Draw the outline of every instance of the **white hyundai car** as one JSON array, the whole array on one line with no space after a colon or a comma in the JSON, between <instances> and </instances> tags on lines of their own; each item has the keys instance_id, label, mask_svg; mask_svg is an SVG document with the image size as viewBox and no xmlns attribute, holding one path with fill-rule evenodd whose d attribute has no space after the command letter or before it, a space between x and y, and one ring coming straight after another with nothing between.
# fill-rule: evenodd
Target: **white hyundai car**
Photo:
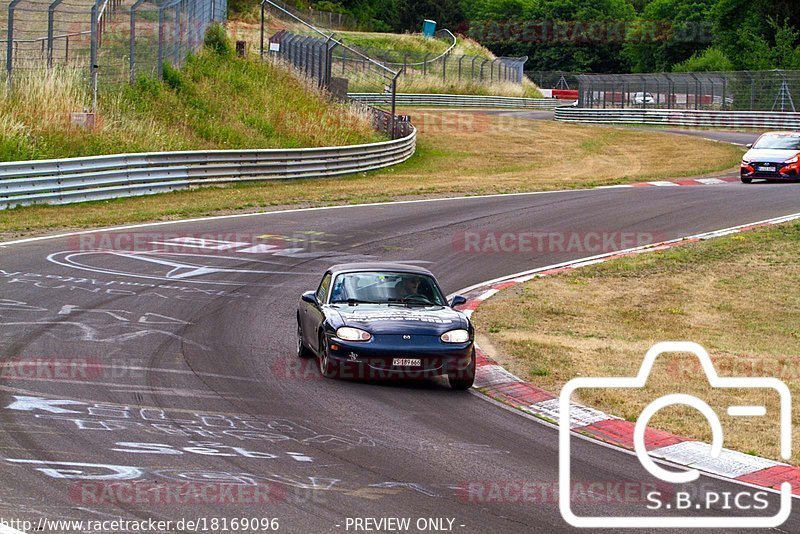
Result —
<instances>
[{"instance_id":1,"label":"white hyundai car","mask_svg":"<svg viewBox=\"0 0 800 534\"><path fill-rule=\"evenodd\" d=\"M787 131L785 132L768 132L761 135L754 144L748 146L749 150L743 156L740 167L740 178L743 183L751 183L753 179L758 178L769 180L797 180L800 176L800 131Z\"/></svg>"}]
</instances>

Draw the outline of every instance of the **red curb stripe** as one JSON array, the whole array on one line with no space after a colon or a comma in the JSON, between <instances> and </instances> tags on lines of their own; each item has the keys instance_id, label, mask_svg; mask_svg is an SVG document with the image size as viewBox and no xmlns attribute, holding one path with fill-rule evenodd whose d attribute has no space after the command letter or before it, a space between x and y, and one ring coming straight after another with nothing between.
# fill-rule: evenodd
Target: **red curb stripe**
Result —
<instances>
[{"instance_id":1,"label":"red curb stripe","mask_svg":"<svg viewBox=\"0 0 800 534\"><path fill-rule=\"evenodd\" d=\"M740 181L740 178L738 177L723 177L718 179L727 182L735 182Z\"/></svg>"},{"instance_id":2,"label":"red curb stripe","mask_svg":"<svg viewBox=\"0 0 800 534\"><path fill-rule=\"evenodd\" d=\"M796 495L800 495L800 467L782 465L778 465L735 478L740 481L773 488L773 489L779 489L782 482L790 482L792 485L792 492Z\"/></svg>"},{"instance_id":3,"label":"red curb stripe","mask_svg":"<svg viewBox=\"0 0 800 534\"><path fill-rule=\"evenodd\" d=\"M626 420L614 419L608 419L580 428L580 433L585 433L604 442L611 443L631 450L634 448L633 439L633 435L635 424ZM686 441L688 439L666 432L652 429L648 427L645 432L645 445L648 450L652 450Z\"/></svg>"},{"instance_id":4,"label":"red curb stripe","mask_svg":"<svg viewBox=\"0 0 800 534\"><path fill-rule=\"evenodd\" d=\"M643 183L639 183L629 184L633 187L651 187L654 185L647 182L641 182Z\"/></svg>"},{"instance_id":5,"label":"red curb stripe","mask_svg":"<svg viewBox=\"0 0 800 534\"><path fill-rule=\"evenodd\" d=\"M681 180L679 181L672 182L682 186L688 186L703 185L707 185L702 183L695 180Z\"/></svg>"},{"instance_id":6,"label":"red curb stripe","mask_svg":"<svg viewBox=\"0 0 800 534\"><path fill-rule=\"evenodd\" d=\"M488 387L485 392L489 396L518 408L555 398L551 393L524 382L513 382Z\"/></svg>"},{"instance_id":7,"label":"red curb stripe","mask_svg":"<svg viewBox=\"0 0 800 534\"><path fill-rule=\"evenodd\" d=\"M546 276L556 274L574 269L570 266L565 266L567 267L562 267L548 270L535 273L534 272L535 276Z\"/></svg>"},{"instance_id":8,"label":"red curb stripe","mask_svg":"<svg viewBox=\"0 0 800 534\"><path fill-rule=\"evenodd\" d=\"M491 358L487 356L481 351L478 349L476 352L476 363L477 367L480 367L488 365L497 365L497 362Z\"/></svg>"},{"instance_id":9,"label":"red curb stripe","mask_svg":"<svg viewBox=\"0 0 800 534\"><path fill-rule=\"evenodd\" d=\"M478 307L481 302L482 301L476 300L470 300L462 306L458 307L461 311L468 310L473 310L473 311Z\"/></svg>"},{"instance_id":10,"label":"red curb stripe","mask_svg":"<svg viewBox=\"0 0 800 534\"><path fill-rule=\"evenodd\" d=\"M501 290L512 286L517 284L519 282L513 281L506 281L508 282L503 282L492 286L492 289Z\"/></svg>"}]
</instances>

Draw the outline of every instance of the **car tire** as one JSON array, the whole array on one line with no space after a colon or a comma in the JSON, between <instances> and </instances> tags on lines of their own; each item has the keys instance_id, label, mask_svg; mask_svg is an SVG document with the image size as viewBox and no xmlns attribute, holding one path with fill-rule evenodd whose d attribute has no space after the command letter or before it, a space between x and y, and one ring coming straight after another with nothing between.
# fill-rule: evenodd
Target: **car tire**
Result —
<instances>
[{"instance_id":1,"label":"car tire","mask_svg":"<svg viewBox=\"0 0 800 534\"><path fill-rule=\"evenodd\" d=\"M298 317L297 332L297 356L300 358L309 358L312 354L308 348L303 341L302 333Z\"/></svg>"},{"instance_id":2,"label":"car tire","mask_svg":"<svg viewBox=\"0 0 800 534\"><path fill-rule=\"evenodd\" d=\"M320 350L319 361L320 373L326 378L335 378L337 374L337 364L330 358L327 343L324 334L321 333L319 343Z\"/></svg>"},{"instance_id":3,"label":"car tire","mask_svg":"<svg viewBox=\"0 0 800 534\"><path fill-rule=\"evenodd\" d=\"M741 182L747 184L753 183L752 182L752 178L745 177L741 177Z\"/></svg>"},{"instance_id":4,"label":"car tire","mask_svg":"<svg viewBox=\"0 0 800 534\"><path fill-rule=\"evenodd\" d=\"M471 360L469 366L464 370L448 373L448 381L451 388L455 390L468 390L473 386L475 378L476 363L475 353L473 349Z\"/></svg>"}]
</instances>

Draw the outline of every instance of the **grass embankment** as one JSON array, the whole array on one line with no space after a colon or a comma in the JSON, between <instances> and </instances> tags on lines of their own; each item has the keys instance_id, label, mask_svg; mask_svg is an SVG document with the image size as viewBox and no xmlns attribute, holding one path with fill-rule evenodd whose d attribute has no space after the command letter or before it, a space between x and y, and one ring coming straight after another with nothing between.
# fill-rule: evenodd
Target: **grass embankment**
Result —
<instances>
[{"instance_id":1,"label":"grass embankment","mask_svg":"<svg viewBox=\"0 0 800 534\"><path fill-rule=\"evenodd\" d=\"M97 129L85 130L70 126L69 113L91 108L91 99L83 72L69 69L22 71L15 75L16 90L9 94L5 83L0 88L0 160L8 161L129 152L195 149L274 148L354 144L380 140L371 128L368 118L351 107L332 101L322 92L284 68L252 59L237 59L230 53L219 53L206 50L190 58L182 70L166 69L163 83L143 78L133 85L109 86L100 96Z\"/></svg>"},{"instance_id":2,"label":"grass embankment","mask_svg":"<svg viewBox=\"0 0 800 534\"><path fill-rule=\"evenodd\" d=\"M462 59L462 77L458 78L458 58L464 55L488 59L496 59L490 51L475 41L458 35L456 46L450 53L445 66L447 73L445 81L442 76L443 64L441 59L431 62L423 73L422 65L413 65L423 60L427 52L431 59L446 51L452 42L444 39L429 39L419 34L399 34L368 32L337 32L336 35L355 45L362 47L372 57L395 63L392 68L402 68L403 58L407 57L408 66L405 74L398 79L398 92L509 96L537 98L542 96L535 84L525 77L523 84L499 81L488 81L491 76L489 63L484 64L484 81L472 80L472 58ZM361 72L353 62L346 62L344 75L349 81L349 92L383 92L387 80L371 71ZM230 21L227 26L234 38L246 41L251 53L258 53L260 41L259 24L246 20ZM298 33L311 33L307 28L272 18L269 24L269 35L283 28ZM334 49L333 74L341 77L341 53ZM475 78L479 76L481 59L475 61Z\"/></svg>"},{"instance_id":3,"label":"grass embankment","mask_svg":"<svg viewBox=\"0 0 800 534\"><path fill-rule=\"evenodd\" d=\"M800 304L800 270L796 267L800 248L800 224L794 223L683 246L662 252L643 254L532 281L506 290L486 301L473 316L480 331L486 333L497 357L511 372L555 393L566 381L579 376L635 376L647 349L658 340L686 340L698 342L707 349L720 376L774 376L786 382L795 397L800 394L800 328L796 317ZM579 401L632 421L650 401L669 393L689 393L711 404L722 421L726 446L740 451L779 459L778 395L750 390L710 390L694 355L665 355L659 358L644 390L591 390L580 394ZM668 407L657 414L650 426L710 442L709 424L693 410ZM728 405L766 405L767 417L732 418L725 412ZM794 444L800 437L800 412L793 410ZM795 446L793 464L800 464L800 453Z\"/></svg>"},{"instance_id":4,"label":"grass embankment","mask_svg":"<svg viewBox=\"0 0 800 534\"><path fill-rule=\"evenodd\" d=\"M23 233L40 233L58 228L79 228L205 215L235 211L253 211L276 206L299 206L388 201L403 198L516 192L581 187L703 174L730 168L741 158L741 150L731 145L694 139L688 143L684 137L661 133L554 123L472 112L442 111L411 111L412 120L419 128L417 154L409 161L397 167L349 177L276 182L210 188L146 197L59 207L37 206L0 212L0 231L8 236ZM569 175L553 168L553 161L571 161Z\"/></svg>"},{"instance_id":5,"label":"grass embankment","mask_svg":"<svg viewBox=\"0 0 800 534\"><path fill-rule=\"evenodd\" d=\"M475 79L480 71L481 58L491 60L497 58L490 51L474 40L458 35L456 45L450 52L445 64L442 58L432 62L425 69L415 63L423 61L428 53L433 58L445 52L453 42L445 39L434 39L426 38L420 34L398 34L351 32L342 32L343 37L348 41L363 47L368 51L378 49L378 57L402 65L405 55L408 66L405 73L398 80L398 92L408 93L485 95L527 97L536 98L542 96L538 89L529 79L525 78L522 84L505 81L490 81L491 75L488 62L484 68L484 80ZM356 79L351 83L353 92L369 91L371 82L367 80L362 84ZM458 74L458 65L460 56L469 56L461 60L461 80ZM476 75L472 75L473 64L472 57L478 57L474 65ZM446 69L446 77L441 74Z\"/></svg>"}]
</instances>

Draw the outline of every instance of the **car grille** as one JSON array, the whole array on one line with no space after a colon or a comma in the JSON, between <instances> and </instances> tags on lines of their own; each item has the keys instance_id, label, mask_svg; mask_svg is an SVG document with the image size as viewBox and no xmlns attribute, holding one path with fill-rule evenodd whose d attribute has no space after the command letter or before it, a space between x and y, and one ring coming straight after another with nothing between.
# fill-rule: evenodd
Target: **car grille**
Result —
<instances>
[{"instance_id":1,"label":"car grille","mask_svg":"<svg viewBox=\"0 0 800 534\"><path fill-rule=\"evenodd\" d=\"M766 162L751 162L750 165L755 171L752 176L759 177L775 177L780 176L779 170L784 166L782 163ZM763 171L758 169L761 167L771 167L775 168L775 171Z\"/></svg>"}]
</instances>

